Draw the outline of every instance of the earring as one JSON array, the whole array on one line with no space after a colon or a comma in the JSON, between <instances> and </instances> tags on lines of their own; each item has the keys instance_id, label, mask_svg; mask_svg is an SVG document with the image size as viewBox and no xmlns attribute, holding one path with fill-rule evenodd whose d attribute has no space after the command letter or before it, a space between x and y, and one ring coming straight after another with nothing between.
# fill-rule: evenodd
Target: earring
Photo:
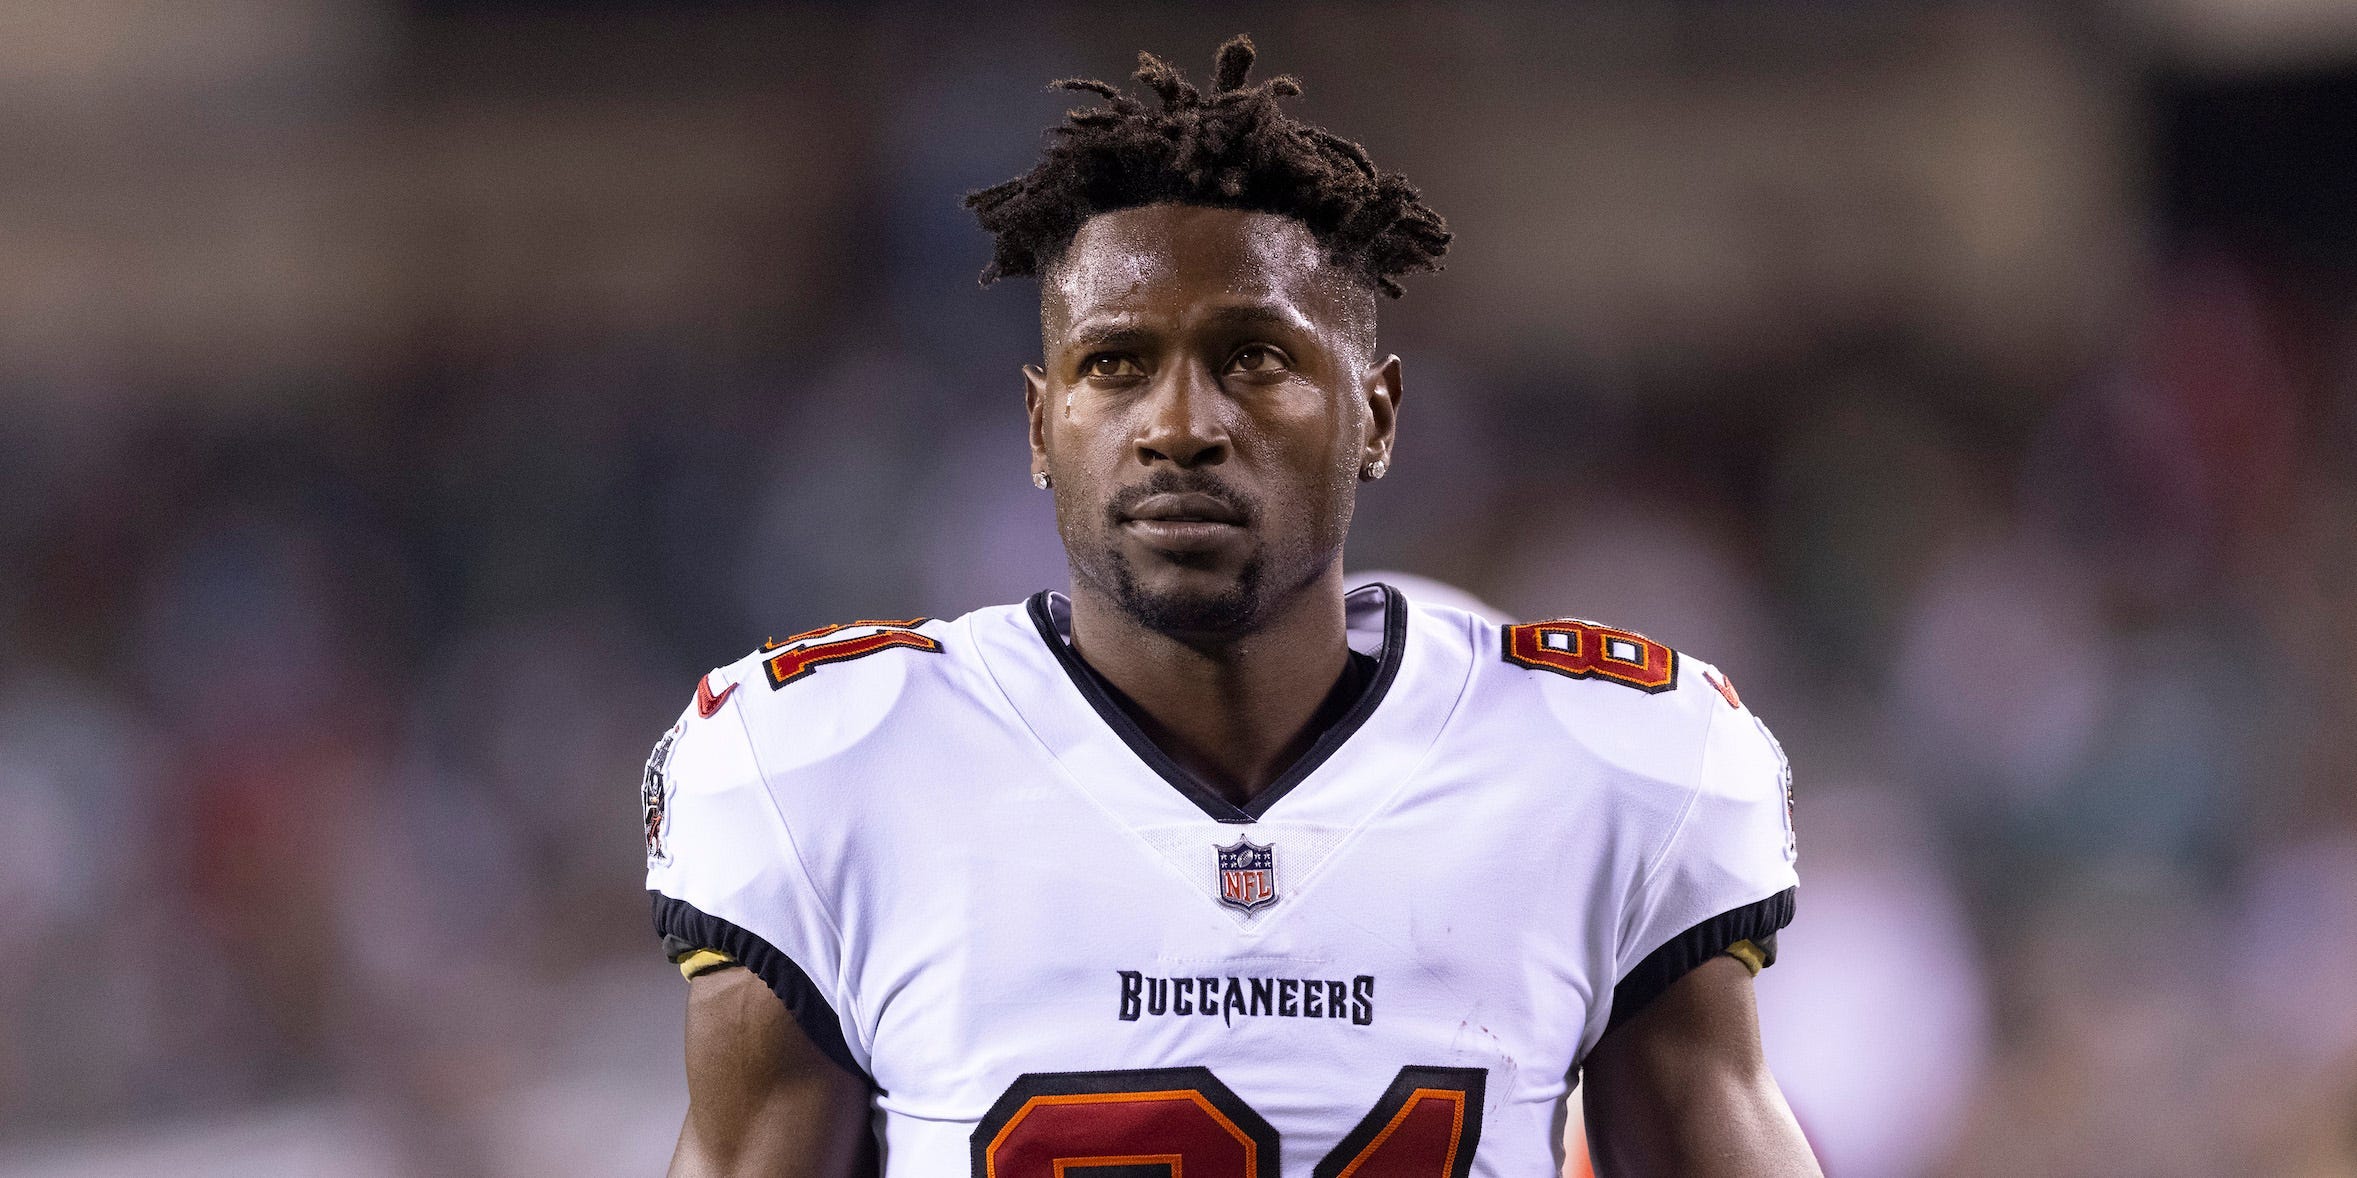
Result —
<instances>
[{"instance_id":1,"label":"earring","mask_svg":"<svg viewBox=\"0 0 2357 1178\"><path fill-rule=\"evenodd\" d=\"M1035 471L1032 476L1032 481L1035 487L1041 490L1048 490L1052 484L1051 476L1045 471Z\"/></svg>"},{"instance_id":2,"label":"earring","mask_svg":"<svg viewBox=\"0 0 2357 1178\"><path fill-rule=\"evenodd\" d=\"M1379 458L1366 463L1362 468L1361 475L1362 479L1369 481L1379 480L1384 477L1388 470L1388 460Z\"/></svg>"}]
</instances>

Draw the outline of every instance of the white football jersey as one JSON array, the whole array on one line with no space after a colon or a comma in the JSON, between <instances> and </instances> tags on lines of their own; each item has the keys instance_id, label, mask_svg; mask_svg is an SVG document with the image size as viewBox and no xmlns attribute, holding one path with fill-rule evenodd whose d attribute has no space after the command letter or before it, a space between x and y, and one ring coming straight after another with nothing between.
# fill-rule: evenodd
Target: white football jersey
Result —
<instances>
[{"instance_id":1,"label":"white football jersey","mask_svg":"<svg viewBox=\"0 0 2357 1178\"><path fill-rule=\"evenodd\" d=\"M1786 765L1774 741L1715 670L1638 635L1575 619L1504 627L1373 584L1346 598L1365 688L1291 771L1241 809L1204 789L1154 747L1069 646L1068 602L1054 593L948 620L865 621L798 634L713 673L651 757L642 791L657 927L684 972L735 962L762 975L824 1052L871 1080L888 1176L1042 1178L1472 1175L1520 1178L1559 1172L1564 1098L1582 1058L1613 1022L1706 958L1733 949L1757 968L1790 915L1796 881Z\"/></svg>"}]
</instances>

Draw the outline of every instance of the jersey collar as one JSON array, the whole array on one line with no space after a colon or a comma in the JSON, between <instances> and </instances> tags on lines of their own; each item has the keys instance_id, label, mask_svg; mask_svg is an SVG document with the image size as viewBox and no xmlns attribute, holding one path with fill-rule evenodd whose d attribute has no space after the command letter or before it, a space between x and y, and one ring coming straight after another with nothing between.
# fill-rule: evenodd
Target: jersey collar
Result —
<instances>
[{"instance_id":1,"label":"jersey collar","mask_svg":"<svg viewBox=\"0 0 2357 1178\"><path fill-rule=\"evenodd\" d=\"M1404 598L1392 587L1375 582L1345 594L1346 636L1354 651L1376 657L1377 665L1358 699L1274 782L1241 807L1206 787L1150 739L1108 691L1107 685L1084 664L1070 643L1070 601L1064 595L1044 590L1028 599L1025 610L1043 645L1051 652L1066 676L1107 728L1120 737L1141 762L1216 822L1252 824L1335 754L1374 714L1393 684L1404 661L1408 626Z\"/></svg>"}]
</instances>

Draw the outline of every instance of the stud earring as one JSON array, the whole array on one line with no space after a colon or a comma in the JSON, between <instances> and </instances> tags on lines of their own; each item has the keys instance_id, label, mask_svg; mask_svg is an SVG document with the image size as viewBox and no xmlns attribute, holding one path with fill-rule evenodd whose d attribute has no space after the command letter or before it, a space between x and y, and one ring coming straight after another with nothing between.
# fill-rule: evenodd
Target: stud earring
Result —
<instances>
[{"instance_id":1,"label":"stud earring","mask_svg":"<svg viewBox=\"0 0 2357 1178\"><path fill-rule=\"evenodd\" d=\"M1052 484L1051 476L1045 471L1035 471L1032 476L1032 481L1035 487L1041 490L1048 490Z\"/></svg>"},{"instance_id":2,"label":"stud earring","mask_svg":"<svg viewBox=\"0 0 2357 1178\"><path fill-rule=\"evenodd\" d=\"M1379 458L1366 463L1362 468L1361 475L1362 479L1369 481L1379 480L1384 477L1388 470L1388 460Z\"/></svg>"}]
</instances>

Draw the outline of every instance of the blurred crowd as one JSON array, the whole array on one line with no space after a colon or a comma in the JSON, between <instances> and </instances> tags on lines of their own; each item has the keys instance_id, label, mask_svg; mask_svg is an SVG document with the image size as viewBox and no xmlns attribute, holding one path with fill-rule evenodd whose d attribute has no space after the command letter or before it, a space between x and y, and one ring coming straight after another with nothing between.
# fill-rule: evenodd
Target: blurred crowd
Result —
<instances>
[{"instance_id":1,"label":"blurred crowd","mask_svg":"<svg viewBox=\"0 0 2357 1178\"><path fill-rule=\"evenodd\" d=\"M101 49L72 77L0 65L0 94L82 131L28 137L55 167L0 179L0 247L47 263L1 280L0 599L0 1117L0 1172L631 1173L661 1165L681 1108L677 981L648 932L636 820L639 765L703 672L776 635L854 616L946 616L1062 583L1047 499L1029 488L1016 369L1037 347L1029 287L974 288L987 249L956 197L1021 169L1064 102L1037 89L1050 76L1119 72L1140 45L1199 67L1234 24L1310 86L1305 108L1420 182L1462 237L1450 265L1385 313L1408 375L1396 474L1364 494L1349 563L1439 577L1524 618L1578 614L1637 629L1725 666L1796 765L1801 912L1760 988L1769 1057L1833 1175L2357 1174L2357 418L2357 253L2298 220L2207 204L2206 141L2175 138L2211 83L2159 85L2151 47L2004 6L1757 6L1562 17L1390 10L1361 45L1320 41L1315 14L1049 16L1011 29L953 15L611 5L223 4L211 17L299 30L230 38L240 73L114 77ZM166 281L158 243L213 233L224 284ZM2357 112L2357 48L2290 101ZM225 153L254 179L164 191ZM88 274L60 261L95 240L127 244ZM335 208L371 213L357 253Z\"/></svg>"}]
</instances>

